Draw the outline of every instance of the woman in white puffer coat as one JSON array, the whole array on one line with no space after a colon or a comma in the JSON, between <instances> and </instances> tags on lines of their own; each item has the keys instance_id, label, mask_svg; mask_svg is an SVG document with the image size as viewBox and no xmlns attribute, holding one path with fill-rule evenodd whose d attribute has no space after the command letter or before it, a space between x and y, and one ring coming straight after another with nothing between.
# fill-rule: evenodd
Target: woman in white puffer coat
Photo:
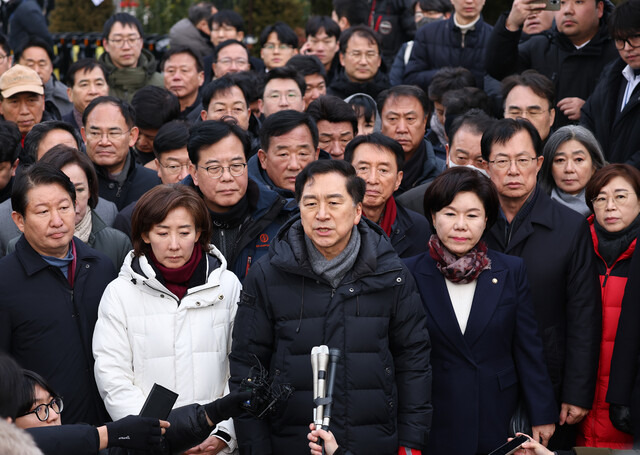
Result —
<instances>
[{"instance_id":1,"label":"woman in white puffer coat","mask_svg":"<svg viewBox=\"0 0 640 455\"><path fill-rule=\"evenodd\" d=\"M207 403L228 393L229 361L233 323L242 286L235 275L226 269L226 260L214 246L209 244L212 229L206 205L193 189L178 184L157 186L143 195L137 203L132 219L132 237L134 250L128 254L118 277L107 286L101 301L93 338L96 382L109 414L115 420L131 414L138 415L154 382L179 394L175 407L191 403ZM220 423L199 447L230 453L237 447L232 420Z\"/></svg>"}]
</instances>

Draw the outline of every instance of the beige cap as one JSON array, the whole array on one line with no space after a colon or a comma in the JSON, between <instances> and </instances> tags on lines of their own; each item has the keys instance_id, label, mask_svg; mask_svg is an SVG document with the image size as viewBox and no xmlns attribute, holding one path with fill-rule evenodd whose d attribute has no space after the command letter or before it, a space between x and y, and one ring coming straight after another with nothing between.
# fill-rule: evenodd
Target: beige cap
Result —
<instances>
[{"instance_id":1,"label":"beige cap","mask_svg":"<svg viewBox=\"0 0 640 455\"><path fill-rule=\"evenodd\" d=\"M30 68L19 64L18 63L4 73L0 78L0 93L3 98L8 98L15 94L23 92L30 92L42 95L44 95L44 90L42 81L37 72Z\"/></svg>"}]
</instances>

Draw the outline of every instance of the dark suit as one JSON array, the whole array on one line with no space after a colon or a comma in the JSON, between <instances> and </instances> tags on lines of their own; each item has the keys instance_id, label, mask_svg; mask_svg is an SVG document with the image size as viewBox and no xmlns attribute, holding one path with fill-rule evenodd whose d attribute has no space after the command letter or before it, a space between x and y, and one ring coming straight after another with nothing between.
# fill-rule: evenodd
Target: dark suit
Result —
<instances>
[{"instance_id":1,"label":"dark suit","mask_svg":"<svg viewBox=\"0 0 640 455\"><path fill-rule=\"evenodd\" d=\"M590 409L593 402L599 355L599 348L601 332L601 305L599 281L593 246L587 222L583 216L559 204L538 188L531 210L506 242L503 229L504 223L497 222L484 236L490 248L512 255L521 257L525 263L547 364L558 402ZM571 440L561 446L570 448Z\"/></svg>"},{"instance_id":2,"label":"dark suit","mask_svg":"<svg viewBox=\"0 0 640 455\"><path fill-rule=\"evenodd\" d=\"M432 390L433 420L426 453L433 455L471 455L490 452L505 442L508 436L509 421L516 408L521 390L533 425L549 424L557 421L557 408L550 379L544 361L542 345L536 322L524 265L521 259L490 251L491 269L481 273L478 279L466 329L463 335L455 314L443 276L428 253L405 260L416 281L427 312L427 324L432 343L433 386Z\"/></svg>"}]
</instances>

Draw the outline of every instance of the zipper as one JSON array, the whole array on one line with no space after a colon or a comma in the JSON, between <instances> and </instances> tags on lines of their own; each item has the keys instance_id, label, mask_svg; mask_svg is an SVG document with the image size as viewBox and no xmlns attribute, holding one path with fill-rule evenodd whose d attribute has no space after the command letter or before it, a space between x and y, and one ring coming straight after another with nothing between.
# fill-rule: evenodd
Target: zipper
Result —
<instances>
[{"instance_id":1,"label":"zipper","mask_svg":"<svg viewBox=\"0 0 640 455\"><path fill-rule=\"evenodd\" d=\"M162 294L166 294L167 295L174 299L179 305L180 301L175 295L174 295L170 292L165 291L155 288L150 285L145 281L143 281L143 285L148 287L153 290Z\"/></svg>"}]
</instances>

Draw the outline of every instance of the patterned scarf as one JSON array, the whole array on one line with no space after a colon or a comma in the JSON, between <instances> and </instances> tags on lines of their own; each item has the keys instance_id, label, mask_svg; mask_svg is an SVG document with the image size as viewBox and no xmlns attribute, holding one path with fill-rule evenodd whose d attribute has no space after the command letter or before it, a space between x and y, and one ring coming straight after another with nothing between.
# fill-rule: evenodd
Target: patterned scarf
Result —
<instances>
[{"instance_id":1,"label":"patterned scarf","mask_svg":"<svg viewBox=\"0 0 640 455\"><path fill-rule=\"evenodd\" d=\"M432 235L429 241L429 249L430 255L436 262L436 266L446 279L454 283L459 283L464 284L469 283L476 279L483 270L487 270L491 268L491 261L487 256L487 247L483 240L478 242L476 246L469 251L463 256L459 257L447 250L436 235Z\"/></svg>"}]
</instances>

